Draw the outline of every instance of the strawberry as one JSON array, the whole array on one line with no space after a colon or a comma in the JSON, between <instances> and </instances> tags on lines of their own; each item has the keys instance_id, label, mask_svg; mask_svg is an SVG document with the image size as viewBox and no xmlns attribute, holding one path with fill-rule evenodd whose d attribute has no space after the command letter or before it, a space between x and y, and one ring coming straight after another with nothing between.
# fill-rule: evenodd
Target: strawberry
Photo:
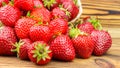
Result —
<instances>
[{"instance_id":1,"label":"strawberry","mask_svg":"<svg viewBox=\"0 0 120 68\"><path fill-rule=\"evenodd\" d=\"M69 13L70 11L70 20L74 19L77 15L79 11L78 6L75 5L74 2L68 1L66 1L62 3L64 9L66 9Z\"/></svg>"},{"instance_id":2,"label":"strawberry","mask_svg":"<svg viewBox=\"0 0 120 68\"><path fill-rule=\"evenodd\" d=\"M8 3L10 1L8 0L0 0L0 7L3 5Z\"/></svg>"},{"instance_id":3,"label":"strawberry","mask_svg":"<svg viewBox=\"0 0 120 68\"><path fill-rule=\"evenodd\" d=\"M91 34L93 30L95 30L94 26L89 22L85 22L83 23L78 25L78 27L81 31Z\"/></svg>"},{"instance_id":4,"label":"strawberry","mask_svg":"<svg viewBox=\"0 0 120 68\"><path fill-rule=\"evenodd\" d=\"M20 9L28 11L28 10L32 10L34 8L34 4L33 0L14 0L14 5Z\"/></svg>"},{"instance_id":5,"label":"strawberry","mask_svg":"<svg viewBox=\"0 0 120 68\"><path fill-rule=\"evenodd\" d=\"M50 28L54 36L55 35L56 37L56 35L65 34L67 33L68 27L68 22L67 21L63 19L58 18L53 20L52 20L49 25Z\"/></svg>"},{"instance_id":6,"label":"strawberry","mask_svg":"<svg viewBox=\"0 0 120 68\"><path fill-rule=\"evenodd\" d=\"M75 0L61 0L61 3L66 2L73 2Z\"/></svg>"},{"instance_id":7,"label":"strawberry","mask_svg":"<svg viewBox=\"0 0 120 68\"><path fill-rule=\"evenodd\" d=\"M98 29L101 30L102 29L102 25L101 25L99 20L97 19L99 18L93 17L88 16L88 17L83 18L83 23L84 23L88 22L92 24L95 29L98 30Z\"/></svg>"},{"instance_id":8,"label":"strawberry","mask_svg":"<svg viewBox=\"0 0 120 68\"><path fill-rule=\"evenodd\" d=\"M91 34L93 37L94 42L95 40L95 47L93 53L95 55L100 56L106 53L111 46L112 45L112 41L111 37L109 33L103 30L94 30Z\"/></svg>"},{"instance_id":9,"label":"strawberry","mask_svg":"<svg viewBox=\"0 0 120 68\"><path fill-rule=\"evenodd\" d=\"M61 1L59 0L42 0L45 7L46 7L51 10L51 9L55 8L59 6L60 3L61 5Z\"/></svg>"},{"instance_id":10,"label":"strawberry","mask_svg":"<svg viewBox=\"0 0 120 68\"><path fill-rule=\"evenodd\" d=\"M13 29L13 28L6 26L0 26L0 55L7 55L12 56L16 54L10 51L12 50L10 49L15 48L12 44L13 44L17 41L15 33ZM0 22L0 24L1 24L1 23Z\"/></svg>"},{"instance_id":11,"label":"strawberry","mask_svg":"<svg viewBox=\"0 0 120 68\"><path fill-rule=\"evenodd\" d=\"M42 8L37 8L32 11L30 15L30 17L31 17L35 20L39 22L43 22L45 24L50 22L51 18L51 14L46 8L40 7Z\"/></svg>"},{"instance_id":12,"label":"strawberry","mask_svg":"<svg viewBox=\"0 0 120 68\"><path fill-rule=\"evenodd\" d=\"M70 13L68 11L61 7L62 8L57 7L53 9L51 13L51 14L53 18L54 19L58 18L62 18L68 21L69 21L69 15Z\"/></svg>"},{"instance_id":13,"label":"strawberry","mask_svg":"<svg viewBox=\"0 0 120 68\"><path fill-rule=\"evenodd\" d=\"M32 27L35 23L36 25L36 21L30 18L24 17L20 19L16 22L15 26L15 30L18 37L22 39L23 38L29 38L29 31L30 27Z\"/></svg>"},{"instance_id":14,"label":"strawberry","mask_svg":"<svg viewBox=\"0 0 120 68\"><path fill-rule=\"evenodd\" d=\"M40 41L49 42L50 38L51 40L52 34L52 33L49 27L45 25L41 25L37 24L33 26L30 28L29 34L32 41Z\"/></svg>"},{"instance_id":15,"label":"strawberry","mask_svg":"<svg viewBox=\"0 0 120 68\"><path fill-rule=\"evenodd\" d=\"M21 59L24 60L29 59L28 56L28 51L29 47L31 44L32 43L30 39L26 38L27 39L20 39L20 41L15 43L14 45L16 48L11 51L16 52L17 52L17 56Z\"/></svg>"},{"instance_id":16,"label":"strawberry","mask_svg":"<svg viewBox=\"0 0 120 68\"><path fill-rule=\"evenodd\" d=\"M33 1L34 3L34 7L41 7L39 8L44 7L43 3L39 0L35 0Z\"/></svg>"},{"instance_id":17,"label":"strawberry","mask_svg":"<svg viewBox=\"0 0 120 68\"><path fill-rule=\"evenodd\" d=\"M72 61L75 57L75 52L72 41L71 40L67 35L61 35L57 37L51 42L50 47L53 53L53 58L58 60L67 61Z\"/></svg>"},{"instance_id":18,"label":"strawberry","mask_svg":"<svg viewBox=\"0 0 120 68\"><path fill-rule=\"evenodd\" d=\"M93 51L95 42L93 41L92 36L80 31L78 28L72 28L71 30L70 28L69 34L72 39L73 44L76 52L77 56L85 59L90 57Z\"/></svg>"},{"instance_id":19,"label":"strawberry","mask_svg":"<svg viewBox=\"0 0 120 68\"><path fill-rule=\"evenodd\" d=\"M29 59L33 62L39 65L43 65L49 63L52 57L52 52L50 48L50 46L47 46L49 45L42 41L35 41L37 42L33 42L29 48L28 53Z\"/></svg>"},{"instance_id":20,"label":"strawberry","mask_svg":"<svg viewBox=\"0 0 120 68\"><path fill-rule=\"evenodd\" d=\"M21 15L20 10L19 10L15 7L13 6L7 5L5 6L0 8L0 19L3 23L4 24L11 27L14 27L15 23L20 17Z\"/></svg>"},{"instance_id":21,"label":"strawberry","mask_svg":"<svg viewBox=\"0 0 120 68\"><path fill-rule=\"evenodd\" d=\"M83 18L83 21L80 25L80 22L77 26L81 31L91 34L92 32L93 31L98 29L102 29L102 27L99 21L99 20L94 17L88 17L90 16Z\"/></svg>"}]
</instances>

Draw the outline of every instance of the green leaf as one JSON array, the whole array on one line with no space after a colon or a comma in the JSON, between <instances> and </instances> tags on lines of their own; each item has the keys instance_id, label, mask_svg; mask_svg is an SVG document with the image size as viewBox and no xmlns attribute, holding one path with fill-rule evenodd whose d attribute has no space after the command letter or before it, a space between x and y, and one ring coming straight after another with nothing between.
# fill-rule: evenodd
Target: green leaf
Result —
<instances>
[{"instance_id":1,"label":"green leaf","mask_svg":"<svg viewBox=\"0 0 120 68\"><path fill-rule=\"evenodd\" d=\"M27 12L27 17L30 17L31 13L30 15L30 11Z\"/></svg>"}]
</instances>

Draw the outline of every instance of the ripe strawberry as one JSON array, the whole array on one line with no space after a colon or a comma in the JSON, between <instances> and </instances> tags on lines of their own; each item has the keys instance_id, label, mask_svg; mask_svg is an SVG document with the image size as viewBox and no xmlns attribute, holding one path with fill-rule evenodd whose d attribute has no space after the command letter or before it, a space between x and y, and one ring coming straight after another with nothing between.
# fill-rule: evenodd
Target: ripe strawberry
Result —
<instances>
[{"instance_id":1,"label":"ripe strawberry","mask_svg":"<svg viewBox=\"0 0 120 68\"><path fill-rule=\"evenodd\" d=\"M83 18L83 23L84 23L88 22L92 24L95 29L97 29L101 30L102 29L102 25L101 25L99 20L97 18L88 16L88 17Z\"/></svg>"},{"instance_id":2,"label":"ripe strawberry","mask_svg":"<svg viewBox=\"0 0 120 68\"><path fill-rule=\"evenodd\" d=\"M93 30L95 30L94 26L89 22L85 22L81 24L78 24L78 27L81 31L91 34Z\"/></svg>"},{"instance_id":3,"label":"ripe strawberry","mask_svg":"<svg viewBox=\"0 0 120 68\"><path fill-rule=\"evenodd\" d=\"M61 0L61 3L66 2L73 2L75 0Z\"/></svg>"},{"instance_id":4,"label":"ripe strawberry","mask_svg":"<svg viewBox=\"0 0 120 68\"><path fill-rule=\"evenodd\" d=\"M12 52L11 53L11 49L16 48L11 44L13 44L17 41L14 30L10 27L6 26L0 26L0 55L7 55L12 56L16 54ZM0 24L1 24L1 23L0 22Z\"/></svg>"},{"instance_id":5,"label":"ripe strawberry","mask_svg":"<svg viewBox=\"0 0 120 68\"><path fill-rule=\"evenodd\" d=\"M60 18L64 19L68 21L69 21L70 16L69 18L69 12L65 10L65 9L61 7L62 8L56 7L58 8L54 8L51 13L53 18L53 19Z\"/></svg>"},{"instance_id":6,"label":"ripe strawberry","mask_svg":"<svg viewBox=\"0 0 120 68\"><path fill-rule=\"evenodd\" d=\"M44 7L43 3L39 0L35 0L33 1L34 3L34 7L40 7L38 8Z\"/></svg>"},{"instance_id":7,"label":"ripe strawberry","mask_svg":"<svg viewBox=\"0 0 120 68\"><path fill-rule=\"evenodd\" d=\"M11 27L14 27L16 21L20 18L21 14L19 10L15 7L8 5L5 6L0 8L0 19L3 23L4 24Z\"/></svg>"},{"instance_id":8,"label":"ripe strawberry","mask_svg":"<svg viewBox=\"0 0 120 68\"><path fill-rule=\"evenodd\" d=\"M33 62L39 65L43 65L49 63L52 57L52 52L49 46L47 46L49 45L42 41L37 41L33 43L32 44L29 48L28 53L29 59Z\"/></svg>"},{"instance_id":9,"label":"ripe strawberry","mask_svg":"<svg viewBox=\"0 0 120 68\"><path fill-rule=\"evenodd\" d=\"M50 22L51 18L51 13L45 8L37 8L35 9L31 12L30 17L31 17L35 20L39 22L43 22L45 24Z\"/></svg>"},{"instance_id":10,"label":"ripe strawberry","mask_svg":"<svg viewBox=\"0 0 120 68\"><path fill-rule=\"evenodd\" d=\"M28 56L28 49L31 44L32 43L30 39L26 38L27 39L20 39L20 41L15 43L14 46L17 48L12 50L13 52L17 52L17 56L21 59L24 60L29 59Z\"/></svg>"},{"instance_id":11,"label":"ripe strawberry","mask_svg":"<svg viewBox=\"0 0 120 68\"><path fill-rule=\"evenodd\" d=\"M92 36L87 34L83 32L79 32L81 31L77 28L72 28L69 33L70 35L71 38L72 36L72 41L76 52L77 56L85 59L90 57L93 51L95 42L93 41Z\"/></svg>"},{"instance_id":12,"label":"ripe strawberry","mask_svg":"<svg viewBox=\"0 0 120 68\"><path fill-rule=\"evenodd\" d=\"M98 29L102 29L102 27L99 21L99 20L94 17L86 17L82 19L84 20L83 21L82 24L78 24L77 26L80 30L85 32L91 34L93 30Z\"/></svg>"},{"instance_id":13,"label":"ripe strawberry","mask_svg":"<svg viewBox=\"0 0 120 68\"><path fill-rule=\"evenodd\" d=\"M78 6L75 5L74 2L68 1L66 1L62 3L64 9L65 9L72 14L70 14L70 20L74 19L77 15L79 11Z\"/></svg>"},{"instance_id":14,"label":"ripe strawberry","mask_svg":"<svg viewBox=\"0 0 120 68\"><path fill-rule=\"evenodd\" d=\"M4 4L6 4L10 1L8 0L0 0L0 7Z\"/></svg>"},{"instance_id":15,"label":"ripe strawberry","mask_svg":"<svg viewBox=\"0 0 120 68\"><path fill-rule=\"evenodd\" d=\"M49 25L49 26L51 30L54 35L66 34L68 29L68 22L63 19L58 18L53 20L52 20Z\"/></svg>"},{"instance_id":16,"label":"ripe strawberry","mask_svg":"<svg viewBox=\"0 0 120 68\"><path fill-rule=\"evenodd\" d=\"M39 25L37 24L33 26L30 28L30 30L29 34L32 41L40 41L49 42L50 38L51 40L52 34L52 33L49 27L45 25Z\"/></svg>"},{"instance_id":17,"label":"ripe strawberry","mask_svg":"<svg viewBox=\"0 0 120 68\"><path fill-rule=\"evenodd\" d=\"M67 61L72 61L75 57L75 52L72 41L71 40L67 35L61 35L57 37L51 42L50 47L53 53L53 58L58 60Z\"/></svg>"},{"instance_id":18,"label":"ripe strawberry","mask_svg":"<svg viewBox=\"0 0 120 68\"><path fill-rule=\"evenodd\" d=\"M103 30L94 30L91 34L93 37L94 42L95 40L95 47L93 53L95 55L100 56L106 53L111 46L112 45L112 41L111 37L109 33Z\"/></svg>"},{"instance_id":19,"label":"ripe strawberry","mask_svg":"<svg viewBox=\"0 0 120 68\"><path fill-rule=\"evenodd\" d=\"M28 10L32 10L34 8L34 4L33 0L14 0L14 5L20 9L28 11Z\"/></svg>"},{"instance_id":20,"label":"ripe strawberry","mask_svg":"<svg viewBox=\"0 0 120 68\"><path fill-rule=\"evenodd\" d=\"M23 38L29 38L29 31L30 27L36 24L36 21L30 18L24 17L20 19L16 22L15 26L15 30L18 37L22 39Z\"/></svg>"},{"instance_id":21,"label":"ripe strawberry","mask_svg":"<svg viewBox=\"0 0 120 68\"><path fill-rule=\"evenodd\" d=\"M42 0L45 7L46 7L51 10L51 9L55 8L59 6L60 3L61 5L61 1L59 0Z\"/></svg>"}]
</instances>

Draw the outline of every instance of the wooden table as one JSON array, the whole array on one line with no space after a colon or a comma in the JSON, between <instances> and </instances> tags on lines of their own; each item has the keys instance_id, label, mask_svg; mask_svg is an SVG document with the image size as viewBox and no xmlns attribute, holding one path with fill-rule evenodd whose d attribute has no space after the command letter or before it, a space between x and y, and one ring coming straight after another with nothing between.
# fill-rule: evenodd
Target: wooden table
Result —
<instances>
[{"instance_id":1,"label":"wooden table","mask_svg":"<svg viewBox=\"0 0 120 68\"><path fill-rule=\"evenodd\" d=\"M83 15L80 17L82 18L86 16L99 16L97 17L101 20L102 26L103 24L104 29L109 31L112 37L113 42L112 46L109 50L106 55L98 57L94 56L90 57L92 58L86 59L77 58L72 62L67 62L53 61L50 63L44 66L38 66L33 63L29 61L24 61L17 59L19 58L11 57L1 57L0 55L0 68L120 68L120 0L82 0L83 10Z\"/></svg>"}]
</instances>

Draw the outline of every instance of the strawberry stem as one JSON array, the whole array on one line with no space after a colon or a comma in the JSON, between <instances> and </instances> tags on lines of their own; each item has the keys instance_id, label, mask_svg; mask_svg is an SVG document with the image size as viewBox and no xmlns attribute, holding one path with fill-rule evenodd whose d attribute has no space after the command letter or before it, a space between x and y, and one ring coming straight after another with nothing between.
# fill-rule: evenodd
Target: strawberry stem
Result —
<instances>
[{"instance_id":1,"label":"strawberry stem","mask_svg":"<svg viewBox=\"0 0 120 68\"><path fill-rule=\"evenodd\" d=\"M59 8L63 11L64 11L66 15L70 18L71 13L67 10L68 9L63 8L63 5L59 5Z\"/></svg>"},{"instance_id":2,"label":"strawberry stem","mask_svg":"<svg viewBox=\"0 0 120 68\"><path fill-rule=\"evenodd\" d=\"M50 7L53 6L53 4L57 3L56 0L42 0L44 4L44 6L48 8L48 9L52 8Z\"/></svg>"}]
</instances>

